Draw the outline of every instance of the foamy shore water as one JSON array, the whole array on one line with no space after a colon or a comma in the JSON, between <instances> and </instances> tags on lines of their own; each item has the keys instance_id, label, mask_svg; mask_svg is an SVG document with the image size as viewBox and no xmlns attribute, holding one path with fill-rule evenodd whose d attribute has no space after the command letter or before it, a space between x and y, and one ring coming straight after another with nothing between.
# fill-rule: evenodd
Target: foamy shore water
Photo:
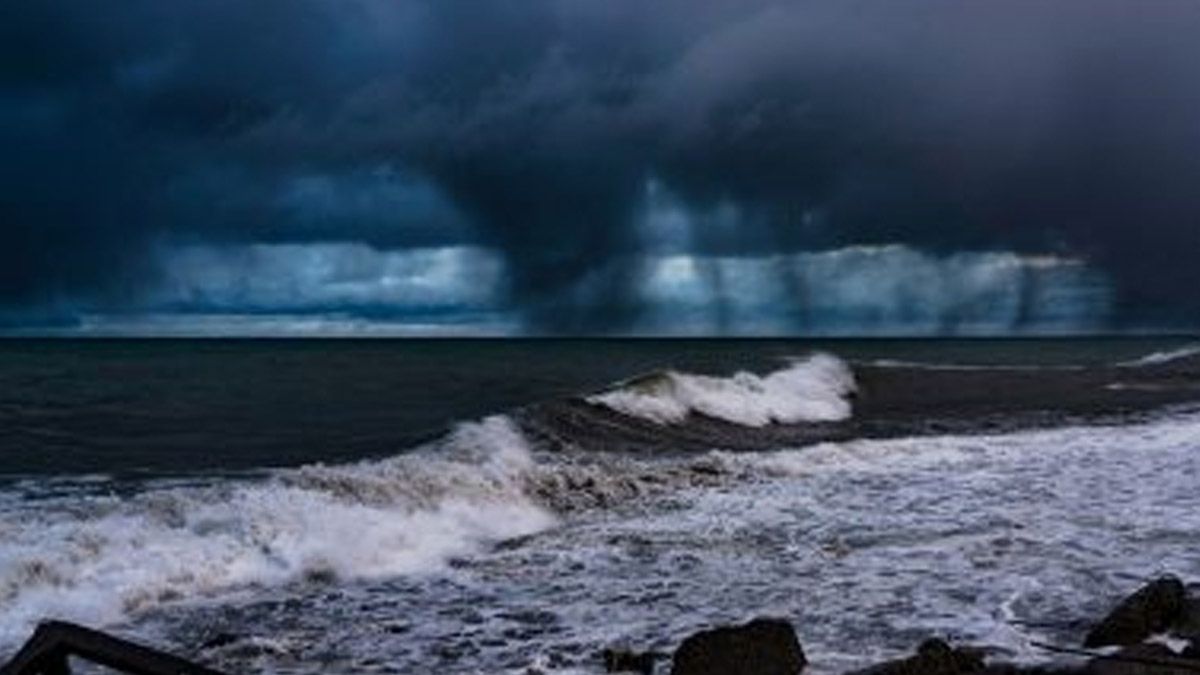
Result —
<instances>
[{"instance_id":1,"label":"foamy shore water","mask_svg":"<svg viewBox=\"0 0 1200 675\"><path fill-rule=\"evenodd\" d=\"M6 651L26 636L35 621L49 615L123 630L239 672L522 672L531 664L556 672L599 672L598 650L613 645L668 651L699 628L771 614L793 620L816 673L835 672L904 653L932 634L990 646L1016 661L1039 658L1029 640L1066 641L1075 623L1096 617L1114 598L1163 571L1200 579L1200 558L1190 547L1200 529L1200 414L1182 413L1120 426L1080 426L988 436L943 436L837 443L765 452L642 457L601 453L548 453L530 445L513 422L502 415L467 425L430 447L386 460L276 472L267 478L152 485L134 495L111 495L103 478L13 487L0 508L0 643ZM740 407L771 390L768 377L708 383L702 393L732 389ZM815 393L828 411L854 389L826 365L813 371L832 388ZM228 632L238 639L204 649L205 635Z\"/></svg>"}]
</instances>

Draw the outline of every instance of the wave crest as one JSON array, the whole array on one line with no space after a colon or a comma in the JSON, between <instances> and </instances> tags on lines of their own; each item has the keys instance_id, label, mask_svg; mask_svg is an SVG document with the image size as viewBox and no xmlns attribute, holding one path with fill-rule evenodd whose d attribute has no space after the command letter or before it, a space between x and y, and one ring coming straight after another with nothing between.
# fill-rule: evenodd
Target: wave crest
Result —
<instances>
[{"instance_id":1,"label":"wave crest","mask_svg":"<svg viewBox=\"0 0 1200 675\"><path fill-rule=\"evenodd\" d=\"M478 423L465 424L434 447L380 461L282 471L268 480L157 488L131 497L75 497L1 514L0 581L0 645L23 636L34 623L48 616L104 625L163 602L227 593L241 588L317 580L378 578L436 570L453 557L469 554L492 542L531 534L551 526L557 518L526 494L526 471L534 462L522 435L507 417L492 417Z\"/></svg>"},{"instance_id":2,"label":"wave crest","mask_svg":"<svg viewBox=\"0 0 1200 675\"><path fill-rule=\"evenodd\" d=\"M1139 367L1160 365L1200 356L1200 344L1194 344L1174 349L1154 352L1135 360L1124 362L1118 365L1128 367Z\"/></svg>"},{"instance_id":3,"label":"wave crest","mask_svg":"<svg viewBox=\"0 0 1200 675\"><path fill-rule=\"evenodd\" d=\"M588 403L605 406L617 412L666 425L682 423L693 413L747 427L763 427L772 424L789 424L838 421L849 418L853 410L849 399L857 389L853 373L843 360L823 352L795 362L783 369L762 376L743 371L724 378L673 371L660 372L627 381L613 389L587 398Z\"/></svg>"}]
</instances>

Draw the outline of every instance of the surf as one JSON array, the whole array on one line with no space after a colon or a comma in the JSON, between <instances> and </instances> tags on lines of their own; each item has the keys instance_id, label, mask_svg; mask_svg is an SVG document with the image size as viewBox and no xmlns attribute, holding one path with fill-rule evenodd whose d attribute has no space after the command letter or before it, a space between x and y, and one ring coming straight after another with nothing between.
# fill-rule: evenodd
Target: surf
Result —
<instances>
[{"instance_id":1,"label":"surf","mask_svg":"<svg viewBox=\"0 0 1200 675\"><path fill-rule=\"evenodd\" d=\"M635 378L604 392L587 397L589 403L603 406L620 413L649 420L664 425L680 424L695 414L745 427L763 427L773 424L796 424L806 422L828 422L845 420L852 415L851 399L858 389L852 371L844 361L830 354L819 353L793 362L786 367L764 375L740 371L727 378L668 370Z\"/></svg>"},{"instance_id":2,"label":"surf","mask_svg":"<svg viewBox=\"0 0 1200 675\"><path fill-rule=\"evenodd\" d=\"M544 530L557 522L555 515L527 495L525 474L534 464L528 447L511 420L500 416L462 425L434 446L388 459L333 466L317 465L282 471L265 480L219 481L207 484L153 489L131 496L65 496L0 513L0 615L0 644L13 642L46 616L99 625L111 624L165 603L221 597L251 589L299 583L349 582L436 572L454 557L472 554L495 542Z\"/></svg>"}]
</instances>

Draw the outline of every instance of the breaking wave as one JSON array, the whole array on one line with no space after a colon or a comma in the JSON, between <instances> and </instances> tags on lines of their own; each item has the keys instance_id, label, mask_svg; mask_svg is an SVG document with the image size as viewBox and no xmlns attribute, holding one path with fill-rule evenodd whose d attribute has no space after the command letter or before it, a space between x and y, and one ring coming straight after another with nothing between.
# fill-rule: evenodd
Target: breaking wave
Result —
<instances>
[{"instance_id":1,"label":"breaking wave","mask_svg":"<svg viewBox=\"0 0 1200 675\"><path fill-rule=\"evenodd\" d=\"M717 377L672 371L658 372L625 382L610 390L587 398L590 403L604 406L623 414L642 418L664 425L677 424L696 414L747 427L762 427L774 424L841 421L850 417L852 410L850 398L857 390L851 369L839 358L826 354L817 354L766 375L758 375L743 371L728 377Z\"/></svg>"},{"instance_id":2,"label":"breaking wave","mask_svg":"<svg viewBox=\"0 0 1200 675\"><path fill-rule=\"evenodd\" d=\"M913 504L942 493L947 476L968 476L955 500L971 504L969 489L1022 471L1036 479L1053 479L1057 458L1074 456L1084 468L1100 452L1126 463L1126 455L1108 451L1147 440L1151 450L1165 448L1183 476L1194 476L1195 414L1133 427L1077 427L1013 434L828 441L817 423L848 419L857 385L851 369L834 355L816 354L764 375L741 372L725 378L669 370L633 380L596 395L533 404L512 414L460 425L437 442L388 459L275 471L263 478L221 478L154 484L136 494L110 495L108 476L77 477L71 482L55 483L34 497L0 493L0 647L22 640L37 621L50 617L103 626L138 617L165 603L224 599L282 586L323 594L326 583L437 573L454 560L456 571L482 550L516 551L495 543L541 533L535 541L575 541L573 532L607 520L601 512L573 515L624 504L618 523L633 515L648 520L644 532L663 532L677 517L680 528L708 517L707 500L733 500L739 507L716 509L720 518L778 494L788 528L795 520L789 506L804 498L815 514L834 496L845 507L811 523L854 522L886 499L905 497ZM873 554L849 533L832 538L831 556ZM684 535L701 549L709 546L707 525ZM1154 363L1190 356L1179 351L1144 357ZM1114 467L1113 476L1130 476L1137 463ZM895 477L914 474L926 482L909 485ZM1155 485L1161 465L1138 483ZM793 535L785 527L777 534L781 543ZM996 509L1009 508L998 496Z\"/></svg>"},{"instance_id":3,"label":"breaking wave","mask_svg":"<svg viewBox=\"0 0 1200 675\"><path fill-rule=\"evenodd\" d=\"M1200 344L1193 344L1171 350L1157 351L1137 359L1118 364L1127 367L1138 367L1159 365L1200 356Z\"/></svg>"},{"instance_id":4,"label":"breaking wave","mask_svg":"<svg viewBox=\"0 0 1200 675\"><path fill-rule=\"evenodd\" d=\"M552 526L556 517L526 495L524 474L534 462L521 434L505 416L463 425L434 447L385 460L340 466L313 466L279 473L265 481L227 481L208 485L158 488L130 497L72 497L0 513L0 605L0 644L23 637L33 624L46 616L107 625L138 611L165 602L222 594L259 586L376 578L436 570L453 557L468 554L491 542L530 534Z\"/></svg>"},{"instance_id":5,"label":"breaking wave","mask_svg":"<svg viewBox=\"0 0 1200 675\"><path fill-rule=\"evenodd\" d=\"M151 483L133 494L117 494L107 478L32 495L33 499L0 500L0 541L0 645L16 642L39 620L56 618L110 626L165 603L219 598L256 589L296 584L379 579L432 572L500 541L527 536L553 526L562 515L719 480L710 467L683 463L654 471L616 455L536 454L516 417L496 416L460 426L436 442L387 459L332 465L319 464L272 472L268 476ZM671 372L628 383L593 399L614 409L669 424L693 413L746 426L842 419L850 415L848 397L856 387L848 366L833 356L817 355L764 376L741 372L727 379Z\"/></svg>"}]
</instances>

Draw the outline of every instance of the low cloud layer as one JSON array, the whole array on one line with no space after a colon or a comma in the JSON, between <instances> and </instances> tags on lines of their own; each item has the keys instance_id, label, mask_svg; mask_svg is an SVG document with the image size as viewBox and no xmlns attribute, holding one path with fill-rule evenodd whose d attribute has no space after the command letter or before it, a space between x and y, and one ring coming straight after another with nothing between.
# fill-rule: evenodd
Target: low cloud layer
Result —
<instances>
[{"instance_id":1,"label":"low cloud layer","mask_svg":"<svg viewBox=\"0 0 1200 675\"><path fill-rule=\"evenodd\" d=\"M10 0L0 10L0 321L21 329L100 316L258 316L269 310L403 322L439 313L453 322L543 333L663 331L746 332L749 324L775 332L953 332L1195 327L1200 318L1200 93L1200 5L1099 0L1057 2L669 0L657 3L460 0L264 0L260 2L135 0L104 6L58 0ZM959 293L975 272L1001 260L1071 260L1011 296ZM834 251L863 246L908 251L913 264L832 264ZM672 260L699 261L692 299L664 295L659 282ZM419 286L421 261L433 251L470 251L468 262ZM879 307L855 314L853 289L869 288ZM804 270L763 276L782 259ZM737 313L767 295L773 299L752 317ZM295 302L266 302L272 288Z\"/></svg>"},{"instance_id":2,"label":"low cloud layer","mask_svg":"<svg viewBox=\"0 0 1200 675\"><path fill-rule=\"evenodd\" d=\"M877 247L853 247L822 252L755 256L718 256L648 252L614 261L565 292L579 311L606 311L608 299L591 288L596 279L619 273L629 281L639 313L621 332L635 335L805 335L1060 334L1104 328L1111 310L1111 290L1103 277L1076 260L997 253L966 253L937 258L900 245ZM92 334L204 334L228 332L257 335L511 335L536 331L509 302L507 262L497 252L467 246L380 251L358 244L256 244L245 246L194 246L164 252L167 273L134 312L85 313L68 331Z\"/></svg>"}]
</instances>

